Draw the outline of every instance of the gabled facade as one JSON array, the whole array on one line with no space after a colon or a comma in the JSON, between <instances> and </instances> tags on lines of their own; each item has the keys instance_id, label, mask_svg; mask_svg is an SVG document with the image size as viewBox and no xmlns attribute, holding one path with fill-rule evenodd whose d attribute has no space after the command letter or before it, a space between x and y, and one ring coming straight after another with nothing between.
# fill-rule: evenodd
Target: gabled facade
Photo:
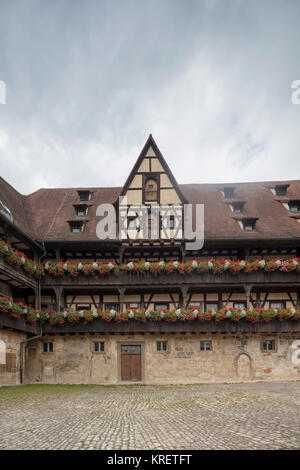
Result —
<instances>
[{"instance_id":1,"label":"gabled facade","mask_svg":"<svg viewBox=\"0 0 300 470\"><path fill-rule=\"evenodd\" d=\"M69 383L196 383L200 382L298 379L300 369L297 353L300 342L300 274L299 244L300 238L300 180L289 181L225 184L178 184L154 140L150 135L123 186L116 188L75 188L41 189L27 196L22 195L0 178L0 385L24 382ZM204 204L204 245L199 249L187 250L182 214L186 204ZM113 238L99 239L97 235L98 207L108 203L127 218L126 227L120 228L118 219ZM146 232L141 230L140 204L146 221ZM152 216L158 205L161 209L158 220Z\"/></svg>"}]
</instances>

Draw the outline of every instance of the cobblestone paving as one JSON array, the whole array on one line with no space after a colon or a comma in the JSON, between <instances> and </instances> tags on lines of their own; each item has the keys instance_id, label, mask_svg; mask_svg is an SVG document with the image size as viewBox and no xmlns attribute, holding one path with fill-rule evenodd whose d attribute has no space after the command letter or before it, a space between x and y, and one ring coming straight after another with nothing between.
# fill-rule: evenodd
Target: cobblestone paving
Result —
<instances>
[{"instance_id":1,"label":"cobblestone paving","mask_svg":"<svg viewBox=\"0 0 300 470\"><path fill-rule=\"evenodd\" d=\"M271 383L198 385L184 386L122 386L118 387L76 386L55 386L41 385L7 388L0 388L0 449L190 449L300 449L300 381L290 383Z\"/></svg>"}]
</instances>

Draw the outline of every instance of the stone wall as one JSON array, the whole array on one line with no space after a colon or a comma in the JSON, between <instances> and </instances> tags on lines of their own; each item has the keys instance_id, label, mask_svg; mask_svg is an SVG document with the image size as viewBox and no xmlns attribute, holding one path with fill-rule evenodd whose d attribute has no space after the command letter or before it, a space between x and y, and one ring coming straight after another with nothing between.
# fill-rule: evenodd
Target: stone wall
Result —
<instances>
[{"instance_id":1,"label":"stone wall","mask_svg":"<svg viewBox=\"0 0 300 470\"><path fill-rule=\"evenodd\" d=\"M163 334L125 335L95 334L53 335L29 342L26 353L26 382L61 383L81 383L112 384L121 383L120 344L141 345L142 382L146 384L180 384L214 382L270 381L283 380L300 380L300 336L296 333L239 335L235 334L197 334ZM262 348L262 340L274 340L275 350L264 352ZM93 352L93 344L96 341L104 342L104 352ZM200 341L211 341L212 350L200 351ZM157 341L167 341L167 351L157 352ZM53 342L53 352L43 352L43 342Z\"/></svg>"},{"instance_id":2,"label":"stone wall","mask_svg":"<svg viewBox=\"0 0 300 470\"><path fill-rule=\"evenodd\" d=\"M26 334L17 332L0 329L0 385L16 385L20 384L20 346L21 342L26 340Z\"/></svg>"}]
</instances>

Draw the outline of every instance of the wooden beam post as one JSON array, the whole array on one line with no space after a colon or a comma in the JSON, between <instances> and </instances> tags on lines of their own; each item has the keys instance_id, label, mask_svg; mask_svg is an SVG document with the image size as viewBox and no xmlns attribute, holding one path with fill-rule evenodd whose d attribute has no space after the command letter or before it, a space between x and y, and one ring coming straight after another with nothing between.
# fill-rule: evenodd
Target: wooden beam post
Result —
<instances>
[{"instance_id":1,"label":"wooden beam post","mask_svg":"<svg viewBox=\"0 0 300 470\"><path fill-rule=\"evenodd\" d=\"M53 288L55 292L56 302L56 307L57 311L62 311L62 310L64 307L63 290L63 289L64 288L55 286L54 288Z\"/></svg>"},{"instance_id":2,"label":"wooden beam post","mask_svg":"<svg viewBox=\"0 0 300 470\"><path fill-rule=\"evenodd\" d=\"M186 286L182 286L181 288L180 297L180 301L182 308L186 308L187 298L188 287Z\"/></svg>"},{"instance_id":3,"label":"wooden beam post","mask_svg":"<svg viewBox=\"0 0 300 470\"><path fill-rule=\"evenodd\" d=\"M224 305L223 304L222 296L222 292L218 292L218 309L223 309Z\"/></svg>"},{"instance_id":4,"label":"wooden beam post","mask_svg":"<svg viewBox=\"0 0 300 470\"><path fill-rule=\"evenodd\" d=\"M55 254L56 260L60 260L61 258L61 252L60 248L55 248Z\"/></svg>"},{"instance_id":5,"label":"wooden beam post","mask_svg":"<svg viewBox=\"0 0 300 470\"><path fill-rule=\"evenodd\" d=\"M244 285L244 288L246 296L246 305L247 309L250 309L250 299L251 291L253 286L251 285Z\"/></svg>"},{"instance_id":6,"label":"wooden beam post","mask_svg":"<svg viewBox=\"0 0 300 470\"><path fill-rule=\"evenodd\" d=\"M119 294L120 311L121 314L123 312L124 304L124 295L126 288L124 287L120 287L118 288Z\"/></svg>"},{"instance_id":7,"label":"wooden beam post","mask_svg":"<svg viewBox=\"0 0 300 470\"><path fill-rule=\"evenodd\" d=\"M122 245L119 249L119 264L122 264L123 262L123 258L125 250L125 247L123 246Z\"/></svg>"}]
</instances>

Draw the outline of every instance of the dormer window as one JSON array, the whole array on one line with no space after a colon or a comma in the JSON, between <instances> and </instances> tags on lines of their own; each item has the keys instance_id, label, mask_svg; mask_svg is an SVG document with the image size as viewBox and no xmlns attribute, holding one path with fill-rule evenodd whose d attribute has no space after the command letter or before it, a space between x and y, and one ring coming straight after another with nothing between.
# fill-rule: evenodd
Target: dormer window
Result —
<instances>
[{"instance_id":1,"label":"dormer window","mask_svg":"<svg viewBox=\"0 0 300 470\"><path fill-rule=\"evenodd\" d=\"M87 209L88 209L86 205L77 205L79 206L75 206L76 216L79 217L86 217L87 213Z\"/></svg>"},{"instance_id":2,"label":"dormer window","mask_svg":"<svg viewBox=\"0 0 300 470\"><path fill-rule=\"evenodd\" d=\"M236 203L232 203L233 213L237 215L241 214L243 213L244 203L245 202L234 202Z\"/></svg>"},{"instance_id":3,"label":"dormer window","mask_svg":"<svg viewBox=\"0 0 300 470\"><path fill-rule=\"evenodd\" d=\"M247 232L254 231L255 231L256 227L256 219L245 219L242 221L243 225L243 230Z\"/></svg>"},{"instance_id":4,"label":"dormer window","mask_svg":"<svg viewBox=\"0 0 300 470\"><path fill-rule=\"evenodd\" d=\"M73 233L80 233L82 232L84 227L84 223L82 222L69 222L70 226L70 232Z\"/></svg>"},{"instance_id":5,"label":"dormer window","mask_svg":"<svg viewBox=\"0 0 300 470\"><path fill-rule=\"evenodd\" d=\"M275 189L275 192L276 196L286 196L287 194L287 189L289 185L276 185L274 189Z\"/></svg>"},{"instance_id":6,"label":"dormer window","mask_svg":"<svg viewBox=\"0 0 300 470\"><path fill-rule=\"evenodd\" d=\"M147 180L145 184L145 191L144 189L145 197L145 202L151 202L158 201L158 185L156 181L153 179L151 178Z\"/></svg>"},{"instance_id":7,"label":"dormer window","mask_svg":"<svg viewBox=\"0 0 300 470\"><path fill-rule=\"evenodd\" d=\"M234 195L235 187L231 186L225 186L223 190L225 198L227 199L231 199Z\"/></svg>"},{"instance_id":8,"label":"dormer window","mask_svg":"<svg viewBox=\"0 0 300 470\"><path fill-rule=\"evenodd\" d=\"M290 201L289 204L289 209L291 213L299 213L300 211L300 200L296 200L294 201Z\"/></svg>"},{"instance_id":9,"label":"dormer window","mask_svg":"<svg viewBox=\"0 0 300 470\"><path fill-rule=\"evenodd\" d=\"M0 213L4 215L6 217L12 222L13 222L13 217L11 212L8 208L8 207L3 204L1 200L0 202Z\"/></svg>"},{"instance_id":10,"label":"dormer window","mask_svg":"<svg viewBox=\"0 0 300 470\"><path fill-rule=\"evenodd\" d=\"M91 192L89 191L78 191L79 199L80 197L80 202L87 202L89 201L91 196Z\"/></svg>"}]
</instances>

